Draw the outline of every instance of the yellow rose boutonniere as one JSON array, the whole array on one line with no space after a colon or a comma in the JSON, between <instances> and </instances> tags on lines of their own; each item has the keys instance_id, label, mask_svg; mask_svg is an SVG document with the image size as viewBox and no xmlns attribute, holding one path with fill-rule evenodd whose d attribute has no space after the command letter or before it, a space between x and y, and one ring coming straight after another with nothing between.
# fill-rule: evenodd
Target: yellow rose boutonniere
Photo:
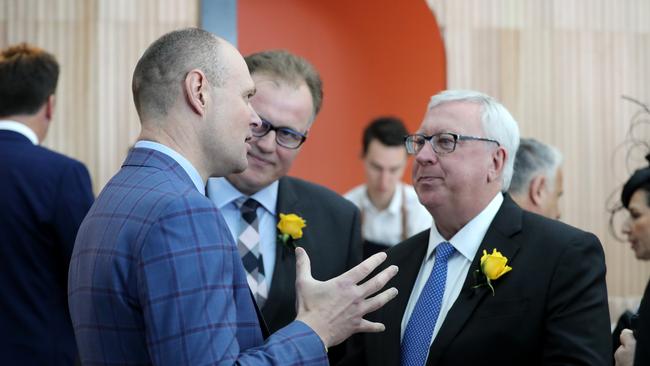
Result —
<instances>
[{"instance_id":1,"label":"yellow rose boutonniere","mask_svg":"<svg viewBox=\"0 0 650 366\"><path fill-rule=\"evenodd\" d=\"M277 225L279 231L278 240L282 242L286 246L290 248L295 249L296 246L295 241L303 237L303 233L302 229L306 226L306 221L301 217L295 214L285 214L279 213L280 219Z\"/></svg>"},{"instance_id":2,"label":"yellow rose boutonniere","mask_svg":"<svg viewBox=\"0 0 650 366\"><path fill-rule=\"evenodd\" d=\"M483 283L478 283L474 288L486 285L491 288L494 297L494 289L491 281L498 279L513 269L507 265L508 259L505 257L495 248L491 254L488 254L486 250L484 250L480 262L480 269L476 270L475 276L478 277L484 278L485 282ZM480 280L476 282L481 282Z\"/></svg>"}]
</instances>

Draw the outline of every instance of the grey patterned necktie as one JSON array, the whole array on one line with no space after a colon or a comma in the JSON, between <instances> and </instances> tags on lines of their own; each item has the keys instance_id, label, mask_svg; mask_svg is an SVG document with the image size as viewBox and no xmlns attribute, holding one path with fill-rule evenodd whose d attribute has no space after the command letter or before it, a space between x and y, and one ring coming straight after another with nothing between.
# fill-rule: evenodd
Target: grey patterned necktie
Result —
<instances>
[{"instance_id":1,"label":"grey patterned necktie","mask_svg":"<svg viewBox=\"0 0 650 366\"><path fill-rule=\"evenodd\" d=\"M241 230L237 238L238 250L247 274L247 282L260 308L263 306L268 296L268 287L265 278L265 274L262 256L260 248L259 220L256 211L260 204L252 198L247 199L243 198L237 201L241 214Z\"/></svg>"}]
</instances>

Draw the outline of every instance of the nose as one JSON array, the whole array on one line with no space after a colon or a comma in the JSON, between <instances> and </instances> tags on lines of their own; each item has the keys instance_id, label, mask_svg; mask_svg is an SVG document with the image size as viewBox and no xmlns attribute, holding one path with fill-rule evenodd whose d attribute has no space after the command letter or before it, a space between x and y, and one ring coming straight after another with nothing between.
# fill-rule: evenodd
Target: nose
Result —
<instances>
[{"instance_id":1,"label":"nose","mask_svg":"<svg viewBox=\"0 0 650 366\"><path fill-rule=\"evenodd\" d=\"M261 119L254 109L250 103L249 102L249 106L251 113L251 120L249 124L250 129L259 127L262 123Z\"/></svg>"},{"instance_id":2,"label":"nose","mask_svg":"<svg viewBox=\"0 0 650 366\"><path fill-rule=\"evenodd\" d=\"M429 165L433 164L438 161L438 156L433 149L433 146L429 143L425 143L421 150L416 153L415 157L415 161L420 165Z\"/></svg>"},{"instance_id":3,"label":"nose","mask_svg":"<svg viewBox=\"0 0 650 366\"><path fill-rule=\"evenodd\" d=\"M623 234L629 236L631 233L631 219L629 218L627 218L623 224L622 230Z\"/></svg>"},{"instance_id":4,"label":"nose","mask_svg":"<svg viewBox=\"0 0 650 366\"><path fill-rule=\"evenodd\" d=\"M380 182L383 189L387 189L390 183L390 173L387 171L382 171L380 174Z\"/></svg>"}]
</instances>

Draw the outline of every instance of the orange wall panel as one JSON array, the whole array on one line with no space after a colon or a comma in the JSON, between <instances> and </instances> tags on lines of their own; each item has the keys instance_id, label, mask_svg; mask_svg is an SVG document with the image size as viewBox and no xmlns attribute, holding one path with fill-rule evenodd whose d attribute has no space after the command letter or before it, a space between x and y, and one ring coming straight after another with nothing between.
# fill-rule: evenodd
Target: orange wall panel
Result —
<instances>
[{"instance_id":1,"label":"orange wall panel","mask_svg":"<svg viewBox=\"0 0 650 366\"><path fill-rule=\"evenodd\" d=\"M362 130L370 119L382 115L395 115L404 119L409 131L415 131L421 122L430 96L446 88L446 63L443 43L435 18L424 1L402 1L379 0L371 1L238 0L238 46L243 55L262 50L282 48L306 58L319 70L324 83L324 96L323 107L310 132L309 137L289 174L325 185L341 193L364 181L363 167L360 158ZM410 182L410 168L404 178Z\"/></svg>"}]
</instances>

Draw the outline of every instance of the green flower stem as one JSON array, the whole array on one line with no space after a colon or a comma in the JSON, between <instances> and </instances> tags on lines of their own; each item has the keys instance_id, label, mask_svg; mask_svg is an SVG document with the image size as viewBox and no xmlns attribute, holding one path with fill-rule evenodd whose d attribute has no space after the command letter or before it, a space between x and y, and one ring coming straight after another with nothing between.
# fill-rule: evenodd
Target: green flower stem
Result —
<instances>
[{"instance_id":1,"label":"green flower stem","mask_svg":"<svg viewBox=\"0 0 650 366\"><path fill-rule=\"evenodd\" d=\"M487 283L487 284L490 288L492 292L493 297L495 294L494 288L493 287L491 283L491 281L486 275Z\"/></svg>"}]
</instances>

